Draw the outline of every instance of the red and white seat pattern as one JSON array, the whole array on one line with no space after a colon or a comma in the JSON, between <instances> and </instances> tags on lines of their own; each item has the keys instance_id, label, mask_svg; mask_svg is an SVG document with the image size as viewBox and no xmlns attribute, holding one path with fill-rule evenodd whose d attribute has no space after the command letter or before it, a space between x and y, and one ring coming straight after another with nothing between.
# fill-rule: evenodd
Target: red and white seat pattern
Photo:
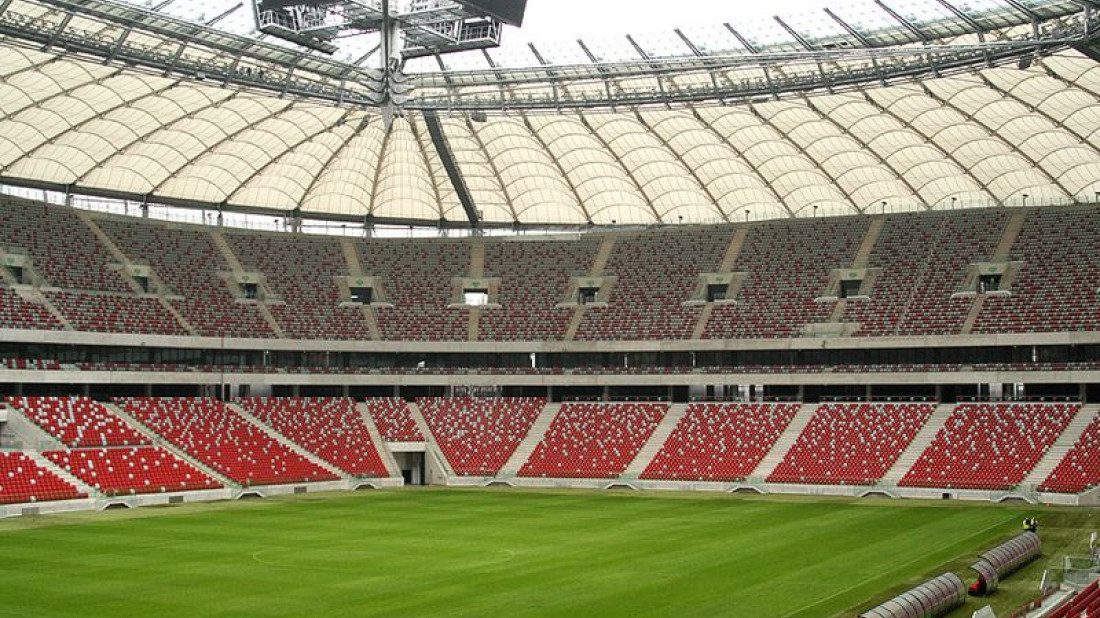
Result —
<instances>
[{"instance_id":1,"label":"red and white seat pattern","mask_svg":"<svg viewBox=\"0 0 1100 618\"><path fill-rule=\"evenodd\" d=\"M742 480L751 474L789 424L798 409L798 404L760 404L694 403L689 406L685 415L639 478L647 480L702 481L731 482Z\"/></svg>"},{"instance_id":2,"label":"red and white seat pattern","mask_svg":"<svg viewBox=\"0 0 1100 618\"><path fill-rule=\"evenodd\" d=\"M928 420L934 410L933 404L914 403L898 404L874 403L836 403L821 405L808 425L768 478L768 482L849 485L872 485L886 473Z\"/></svg>"},{"instance_id":3,"label":"red and white seat pattern","mask_svg":"<svg viewBox=\"0 0 1100 618\"><path fill-rule=\"evenodd\" d=\"M546 403L545 398L418 398L418 405L432 433L455 473L461 476L491 476L497 474L524 438Z\"/></svg>"},{"instance_id":4,"label":"red and white seat pattern","mask_svg":"<svg viewBox=\"0 0 1100 618\"><path fill-rule=\"evenodd\" d=\"M621 475L650 437L666 413L669 405L662 403L569 403L564 405L544 436L518 474L524 477L577 478L614 478Z\"/></svg>"},{"instance_id":5,"label":"red and white seat pattern","mask_svg":"<svg viewBox=\"0 0 1100 618\"><path fill-rule=\"evenodd\" d=\"M398 398L372 398L365 402L383 440L387 442L421 442L425 441L424 437L418 429L405 400Z\"/></svg>"},{"instance_id":6,"label":"red and white seat pattern","mask_svg":"<svg viewBox=\"0 0 1100 618\"><path fill-rule=\"evenodd\" d=\"M1081 492L1100 484L1100 415L1097 415L1087 427L1071 449L1059 462L1055 468L1039 487L1040 491L1072 494Z\"/></svg>"},{"instance_id":7,"label":"red and white seat pattern","mask_svg":"<svg viewBox=\"0 0 1100 618\"><path fill-rule=\"evenodd\" d=\"M376 317L384 339L391 340L432 341L465 341L468 335L469 312L463 309L447 307L454 301L452 278L466 276L470 265L470 244L460 241L444 240L428 243L413 239L376 239L359 245L359 252L364 272L384 278L387 299L393 307L375 307Z\"/></svg>"},{"instance_id":8,"label":"red and white seat pattern","mask_svg":"<svg viewBox=\"0 0 1100 618\"><path fill-rule=\"evenodd\" d=\"M0 452L0 504L15 504L87 498L85 494L50 470L43 467L22 452Z\"/></svg>"},{"instance_id":9,"label":"red and white seat pattern","mask_svg":"<svg viewBox=\"0 0 1100 618\"><path fill-rule=\"evenodd\" d=\"M69 451L55 451L43 453L46 457L98 491L110 496L178 492L214 489L222 487L219 482L161 447L145 447L100 449L76 449Z\"/></svg>"},{"instance_id":10,"label":"red and white seat pattern","mask_svg":"<svg viewBox=\"0 0 1100 618\"><path fill-rule=\"evenodd\" d=\"M829 283L832 269L847 266L852 262L869 225L867 218L845 218L814 220L807 219L770 221L751 229L733 270L747 273L736 303L716 305L705 330L704 339L775 338L800 336L806 324L828 321L834 305L816 301Z\"/></svg>"},{"instance_id":11,"label":"red and white seat pattern","mask_svg":"<svg viewBox=\"0 0 1100 618\"><path fill-rule=\"evenodd\" d=\"M28 329L37 330L64 330L64 326L51 312L42 305L33 303L23 298L15 291L6 287L0 287L0 328Z\"/></svg>"},{"instance_id":12,"label":"red and white seat pattern","mask_svg":"<svg viewBox=\"0 0 1100 618\"><path fill-rule=\"evenodd\" d=\"M85 397L7 397L6 402L21 411L27 418L70 448L113 446L128 446L150 444L149 439L127 424L101 404Z\"/></svg>"},{"instance_id":13,"label":"red and white seat pattern","mask_svg":"<svg viewBox=\"0 0 1100 618\"><path fill-rule=\"evenodd\" d=\"M716 271L733 234L732 227L692 227L685 230L655 230L642 232L636 237L625 236L615 242L605 273L617 277L606 308L591 308L584 313L576 335L577 340L641 340L690 338L701 310L699 306L683 306L697 286L699 273Z\"/></svg>"},{"instance_id":14,"label":"red and white seat pattern","mask_svg":"<svg viewBox=\"0 0 1100 618\"><path fill-rule=\"evenodd\" d=\"M1077 593L1071 600L1047 615L1047 618L1100 618L1100 580L1095 580Z\"/></svg>"},{"instance_id":15,"label":"red and white seat pattern","mask_svg":"<svg viewBox=\"0 0 1100 618\"><path fill-rule=\"evenodd\" d=\"M934 440L900 482L900 486L997 490L1008 489L1020 483L1067 426L1080 407L1076 404L1003 403L999 404L964 404L958 406Z\"/></svg>"},{"instance_id":16,"label":"red and white seat pattern","mask_svg":"<svg viewBox=\"0 0 1100 618\"><path fill-rule=\"evenodd\" d=\"M246 398L239 400L239 404L247 411L301 447L344 472L357 477L385 477L389 475L365 424L353 400L344 398L324 398L295 397L291 398Z\"/></svg>"},{"instance_id":17,"label":"red and white seat pattern","mask_svg":"<svg viewBox=\"0 0 1100 618\"><path fill-rule=\"evenodd\" d=\"M189 454L235 482L244 485L266 485L335 480L335 475L301 456L263 431L217 400L182 398L138 398L123 400L128 413Z\"/></svg>"}]
</instances>

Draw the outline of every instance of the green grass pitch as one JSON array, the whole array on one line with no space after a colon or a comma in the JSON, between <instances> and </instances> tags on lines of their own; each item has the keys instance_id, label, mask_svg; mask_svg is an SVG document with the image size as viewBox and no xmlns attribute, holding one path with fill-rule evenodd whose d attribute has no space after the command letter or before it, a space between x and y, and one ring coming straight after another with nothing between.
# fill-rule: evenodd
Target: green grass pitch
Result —
<instances>
[{"instance_id":1,"label":"green grass pitch","mask_svg":"<svg viewBox=\"0 0 1100 618\"><path fill-rule=\"evenodd\" d=\"M1040 516L1048 556L1013 579L1000 596L1001 611L1034 595L1034 583L1057 552L1082 550L1088 530L1097 527L1096 510L1047 509L910 501L745 497L721 495L568 491L411 489L390 491L321 494L239 502L58 515L0 521L0 616L41 617L214 616L287 617L690 617L799 618L849 616L927 577L950 569L962 573L979 551L1015 534L1025 513Z\"/></svg>"}]
</instances>

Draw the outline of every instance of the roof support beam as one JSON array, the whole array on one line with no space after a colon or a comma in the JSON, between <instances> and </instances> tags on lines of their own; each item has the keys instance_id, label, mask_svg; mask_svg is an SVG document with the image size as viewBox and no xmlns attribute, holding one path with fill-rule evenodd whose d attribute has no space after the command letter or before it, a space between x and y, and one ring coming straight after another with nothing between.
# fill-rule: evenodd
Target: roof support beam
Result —
<instances>
[{"instance_id":1,"label":"roof support beam","mask_svg":"<svg viewBox=\"0 0 1100 618\"><path fill-rule=\"evenodd\" d=\"M464 210L471 227L476 228L480 226L480 216L460 169L451 149L438 117L434 112L424 112L423 116L432 142Z\"/></svg>"},{"instance_id":2,"label":"roof support beam","mask_svg":"<svg viewBox=\"0 0 1100 618\"><path fill-rule=\"evenodd\" d=\"M444 221L443 200L439 185L435 176L432 172L431 165L428 158L427 151L427 147L423 142L423 136L415 124L410 117L409 122L410 129L414 136L425 171L431 180L430 184L432 188L436 203L440 222ZM387 145L392 130L387 130L380 155L377 170L380 174L381 167L383 160L382 155ZM373 216L373 197L369 216ZM375 188L377 188L378 177L376 175Z\"/></svg>"},{"instance_id":3,"label":"roof support beam","mask_svg":"<svg viewBox=\"0 0 1100 618\"><path fill-rule=\"evenodd\" d=\"M42 47L42 51L48 51L54 44L59 36L68 26L74 17L74 13L70 11L66 12L65 16L54 30L46 44Z\"/></svg>"},{"instance_id":4,"label":"roof support beam","mask_svg":"<svg viewBox=\"0 0 1100 618\"><path fill-rule=\"evenodd\" d=\"M368 126L371 116L365 114L362 119L349 137L340 144L321 164L319 173L315 174L303 192L299 200L299 204L305 204L310 194L315 188L324 174L331 166L346 150L353 141L360 136L363 130Z\"/></svg>"},{"instance_id":5,"label":"roof support beam","mask_svg":"<svg viewBox=\"0 0 1100 618\"><path fill-rule=\"evenodd\" d=\"M682 31L678 28L673 30L696 57L704 58L704 64L712 64L705 60L706 56ZM707 72L710 78L713 90L718 101L723 101L717 75L713 69Z\"/></svg>"},{"instance_id":6,"label":"roof support beam","mask_svg":"<svg viewBox=\"0 0 1100 618\"><path fill-rule=\"evenodd\" d=\"M36 146L0 170L0 175L6 174L10 169L24 159L32 158L43 148L55 142L64 135L79 131L91 122L99 120L119 109L130 106L145 99L158 96L177 86L180 82L176 81L160 89L146 93L138 97L122 101L71 126L56 136ZM34 106L41 106L55 97L67 95L74 91L91 83L97 83L103 80L95 80L95 82L88 82L36 102ZM116 71L102 79L107 79L116 75L120 72Z\"/></svg>"},{"instance_id":7,"label":"roof support beam","mask_svg":"<svg viewBox=\"0 0 1100 618\"><path fill-rule=\"evenodd\" d=\"M234 198L238 193L246 188L248 184L261 175L268 169L296 150L303 145L315 139L326 132L330 132L333 128L342 124L353 111L349 109L342 114L334 125L328 125L323 127L319 130L304 136L293 144L289 145L280 153L269 160L269 161L257 168L246 178L226 197L225 202L230 205Z\"/></svg>"},{"instance_id":8,"label":"roof support beam","mask_svg":"<svg viewBox=\"0 0 1100 618\"><path fill-rule=\"evenodd\" d=\"M1100 155L1100 146L1090 142L1085 136L1063 122L1057 119L1038 106L1027 102L1022 99L1013 92L1000 87L994 83L986 76L980 72L976 74L986 86L1004 96L1013 100L1027 108L1032 112L1041 116L1053 125L1067 132L1079 141L1082 145L1090 148Z\"/></svg>"},{"instance_id":9,"label":"roof support beam","mask_svg":"<svg viewBox=\"0 0 1100 618\"><path fill-rule=\"evenodd\" d=\"M129 142L114 149L113 153L99 162L76 180L73 184L78 186L85 181L91 173L106 166L107 163L116 158L125 155L130 148L136 144L142 142L159 131L172 129L181 122L188 119L201 112L221 106L237 97L241 93L237 90L224 99L212 101L166 124L154 127L146 132L139 135L135 135ZM155 96L155 93L148 93L141 98ZM176 87L180 82L176 81L170 87ZM136 100L127 104L134 104Z\"/></svg>"},{"instance_id":10,"label":"roof support beam","mask_svg":"<svg viewBox=\"0 0 1100 618\"><path fill-rule=\"evenodd\" d=\"M247 131L253 130L261 123L279 118L294 107L295 102L287 102L282 108L255 122L249 122L234 131L227 133L213 143L206 146L204 151L193 159L187 161L180 167L172 171L149 192L150 200L169 182L174 179L181 170L196 163L204 157L211 154L216 153L217 149L224 144L230 143Z\"/></svg>"},{"instance_id":11,"label":"roof support beam","mask_svg":"<svg viewBox=\"0 0 1100 618\"><path fill-rule=\"evenodd\" d=\"M243 2L240 2L227 10L205 22L204 26L211 27L222 21L244 6Z\"/></svg>"},{"instance_id":12,"label":"roof support beam","mask_svg":"<svg viewBox=\"0 0 1100 618\"><path fill-rule=\"evenodd\" d=\"M7 11L7 10L14 1L15 0L0 0L0 16Z\"/></svg>"},{"instance_id":13,"label":"roof support beam","mask_svg":"<svg viewBox=\"0 0 1100 618\"><path fill-rule=\"evenodd\" d=\"M691 105L690 109L694 117L703 127L717 138L732 151L736 154L738 160L743 162L751 169L753 173L760 181L763 186L771 193L779 204L785 209L789 216L793 218L795 216L794 212L786 202L784 198L780 196L771 183L763 174L753 161L745 156L743 151L735 145L730 138L722 134L703 118L695 107Z\"/></svg>"},{"instance_id":14,"label":"roof support beam","mask_svg":"<svg viewBox=\"0 0 1100 618\"><path fill-rule=\"evenodd\" d=\"M842 125L836 120L817 106L810 97L803 97L805 105L824 121L830 124L837 130L853 139L864 150L872 155L884 168L889 169L906 188L918 202L923 202L922 197L919 192L901 171L883 157L858 135L849 128ZM930 207L925 202L925 208Z\"/></svg>"},{"instance_id":15,"label":"roof support beam","mask_svg":"<svg viewBox=\"0 0 1100 618\"><path fill-rule=\"evenodd\" d=\"M647 129L680 164L688 173L711 202L716 210L725 222L730 222L729 214L723 210L719 201L708 185L704 182L695 169L688 165L679 152L673 148L669 142L650 125L639 110L634 110L634 114L640 124Z\"/></svg>"},{"instance_id":16,"label":"roof support beam","mask_svg":"<svg viewBox=\"0 0 1100 618\"><path fill-rule=\"evenodd\" d=\"M855 203L853 196L839 183L838 178L831 173L826 167L822 165L822 162L811 156L796 142L779 129L753 105L749 104L747 109L765 126L771 129L788 141L792 143L796 151L814 163L814 167L827 177L831 183L843 196L854 209L860 213L864 212L864 208Z\"/></svg>"},{"instance_id":17,"label":"roof support beam","mask_svg":"<svg viewBox=\"0 0 1100 618\"><path fill-rule=\"evenodd\" d=\"M588 210L575 185L562 165L558 157L551 152L547 143L537 131L526 114L522 114L521 116L526 127L541 147L544 152L548 153L548 157L553 163L558 170L573 196L585 217L586 223L593 224L592 217Z\"/></svg>"},{"instance_id":18,"label":"roof support beam","mask_svg":"<svg viewBox=\"0 0 1100 618\"><path fill-rule=\"evenodd\" d=\"M589 130L592 135L602 146L611 158L626 175L638 192L639 195L645 203L649 207L657 222L663 223L664 221L635 175L615 152L607 141L591 124L587 118L579 111L577 115L582 124Z\"/></svg>"},{"instance_id":19,"label":"roof support beam","mask_svg":"<svg viewBox=\"0 0 1100 618\"><path fill-rule=\"evenodd\" d=\"M515 208L513 197L509 193L508 188L501 176L500 170L496 163L496 159L490 155L483 140L475 128L474 124L468 115L465 118L465 123L474 141L485 158L489 165L494 177L501 189L501 193L505 197L513 222L517 224L520 223L518 214Z\"/></svg>"},{"instance_id":20,"label":"roof support beam","mask_svg":"<svg viewBox=\"0 0 1100 618\"><path fill-rule=\"evenodd\" d=\"M1022 149L1015 147L996 130L973 115L960 108L950 100L937 94L925 84L921 82L920 86L926 95L961 115L969 121L983 127L991 137L1001 142L1011 151L1017 154L1030 163L1033 168L1048 179L1054 185L1063 192L1065 196L1077 201L1075 195L1057 178L1040 165L1039 162Z\"/></svg>"},{"instance_id":21,"label":"roof support beam","mask_svg":"<svg viewBox=\"0 0 1100 618\"><path fill-rule=\"evenodd\" d=\"M891 109L879 103L865 90L860 90L861 93L866 101L880 112L892 118L901 125L923 139L926 144L935 149L942 155L944 159L950 161L963 175L968 176L982 189L990 200L995 202L999 200L989 188L988 184L975 175L955 157L953 153L947 150L934 140L933 136L922 131L898 115Z\"/></svg>"},{"instance_id":22,"label":"roof support beam","mask_svg":"<svg viewBox=\"0 0 1100 618\"><path fill-rule=\"evenodd\" d=\"M728 23L722 24L739 42L746 50L755 55L759 55L760 51L735 29ZM768 85L768 88L774 98L778 101L779 97L778 90L773 81L770 70L767 64L762 64L761 67Z\"/></svg>"}]
</instances>

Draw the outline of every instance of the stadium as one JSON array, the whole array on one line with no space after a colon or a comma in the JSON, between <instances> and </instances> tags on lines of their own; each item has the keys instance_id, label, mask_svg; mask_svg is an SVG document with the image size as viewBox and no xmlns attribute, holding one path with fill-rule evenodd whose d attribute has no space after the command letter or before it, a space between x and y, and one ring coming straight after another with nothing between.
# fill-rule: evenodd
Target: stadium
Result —
<instances>
[{"instance_id":1,"label":"stadium","mask_svg":"<svg viewBox=\"0 0 1100 618\"><path fill-rule=\"evenodd\" d=\"M25 616L692 616L761 618L967 616L1090 618L1100 615L1100 7L1096 0L846 0L835 5L792 0L765 7L592 3L486 0L0 0L0 542L6 614ZM649 18L655 32L629 31L632 18Z\"/></svg>"}]
</instances>

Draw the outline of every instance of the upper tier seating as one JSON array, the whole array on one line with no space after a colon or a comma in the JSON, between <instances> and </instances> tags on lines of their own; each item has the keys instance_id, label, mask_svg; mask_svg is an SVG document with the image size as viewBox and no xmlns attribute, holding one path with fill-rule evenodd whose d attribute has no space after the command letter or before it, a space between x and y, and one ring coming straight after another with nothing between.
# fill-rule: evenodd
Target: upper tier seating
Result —
<instances>
[{"instance_id":1,"label":"upper tier seating","mask_svg":"<svg viewBox=\"0 0 1100 618\"><path fill-rule=\"evenodd\" d=\"M389 475L359 411L352 400L343 398L246 398L239 400L240 405L247 411L308 451L344 472L357 477L385 477Z\"/></svg>"},{"instance_id":2,"label":"upper tier seating","mask_svg":"<svg viewBox=\"0 0 1100 618\"><path fill-rule=\"evenodd\" d=\"M767 482L848 485L872 485L884 475L909 445L934 411L934 404L835 403L821 405L807 427L768 478Z\"/></svg>"},{"instance_id":3,"label":"upper tier seating","mask_svg":"<svg viewBox=\"0 0 1100 618\"><path fill-rule=\"evenodd\" d=\"M989 260L995 250L1009 219L1009 214L1002 211L980 211L957 214L941 214L913 223L928 230L931 234L929 250L915 270L905 271L912 279L908 286L910 293L902 310L903 316L896 333L903 335L959 334L973 300L968 298L951 299L952 294L960 289L970 264Z\"/></svg>"},{"instance_id":4,"label":"upper tier seating","mask_svg":"<svg viewBox=\"0 0 1100 618\"><path fill-rule=\"evenodd\" d=\"M192 491L222 488L220 483L162 447L147 447L100 449L79 449L68 451L55 451L43 453L46 457L98 491L111 496Z\"/></svg>"},{"instance_id":5,"label":"upper tier seating","mask_svg":"<svg viewBox=\"0 0 1100 618\"><path fill-rule=\"evenodd\" d=\"M1011 296L991 296L987 298L975 327L976 333L1063 331L1100 331L1100 258L1096 250L1100 245L1100 208L1090 207L1084 210L1047 212L1042 209L1029 213L1011 253L1011 259L1024 262L1018 278L1011 286Z\"/></svg>"},{"instance_id":6,"label":"upper tier seating","mask_svg":"<svg viewBox=\"0 0 1100 618\"><path fill-rule=\"evenodd\" d=\"M100 403L84 397L71 398L63 397L7 397L6 402L18 409L30 420L69 448L142 445L150 443L149 439L130 426Z\"/></svg>"},{"instance_id":7,"label":"upper tier seating","mask_svg":"<svg viewBox=\"0 0 1100 618\"><path fill-rule=\"evenodd\" d=\"M699 282L698 274L716 271L733 234L731 227L692 227L672 231L664 230L645 231L636 236L625 236L616 240L604 275L617 277L606 308L592 307L585 311L576 336L577 340L620 340L686 339L691 337L700 312L700 306L683 307L682 303L690 299Z\"/></svg>"},{"instance_id":8,"label":"upper tier seating","mask_svg":"<svg viewBox=\"0 0 1100 618\"><path fill-rule=\"evenodd\" d=\"M850 267L873 218L868 216L766 221L752 224L732 270L746 275L734 302L715 305L702 336L709 339L799 337L808 325L835 320L861 324L856 336L959 334L975 301L967 297L956 298L972 264L991 260L1012 216L1007 210L889 214L866 262L874 280L869 300L851 299L836 316L836 303L814 300L825 293L833 269ZM565 299L570 277L590 272L605 234L597 232L572 239L520 241L493 239L376 239L355 241L364 275L379 278L378 300L394 304L372 309L383 339L397 341L465 341L469 335L469 310L447 305L459 301L454 279L469 274L474 243L485 244L485 276L500 279L499 306L481 310L478 332L482 341L563 340L573 311L554 306ZM701 273L716 271L736 226L662 226L642 231L619 231L603 275L615 278L606 306L586 309L575 333L578 340L683 339L691 337L701 312L698 306L682 306L694 293ZM978 333L1100 330L1100 209L1050 207L1029 212L1009 257L1023 264L1009 296L987 295L973 328ZM34 268L63 290L42 291L78 330L186 335L173 314L156 299L137 299L112 263L116 260L71 208L21 201L0 225L0 248L30 253ZM271 338L275 335L258 306L236 298L236 286L224 280L230 270L209 229L94 213L89 215L135 264L149 264L166 285L171 304L200 335ZM339 308L340 289L331 278L349 274L339 238L294 234L222 232L245 267L266 273L266 285L287 303L265 305L290 338L370 339L367 316L357 307ZM64 329L51 312L0 285L0 328Z\"/></svg>"},{"instance_id":9,"label":"upper tier seating","mask_svg":"<svg viewBox=\"0 0 1100 618\"><path fill-rule=\"evenodd\" d=\"M562 408L544 436L518 474L525 477L575 478L614 478L622 474L649 438L667 412L668 406L662 403L566 403Z\"/></svg>"},{"instance_id":10,"label":"upper tier seating","mask_svg":"<svg viewBox=\"0 0 1100 618\"><path fill-rule=\"evenodd\" d=\"M639 478L650 480L702 481L735 482L748 477L767 454L793 418L799 408L798 404L758 404L694 403L689 405L688 411Z\"/></svg>"},{"instance_id":11,"label":"upper tier seating","mask_svg":"<svg viewBox=\"0 0 1100 618\"><path fill-rule=\"evenodd\" d=\"M418 405L432 433L455 473L461 476L492 476L497 474L524 438L546 403L545 398L418 398Z\"/></svg>"},{"instance_id":12,"label":"upper tier seating","mask_svg":"<svg viewBox=\"0 0 1100 618\"><path fill-rule=\"evenodd\" d=\"M868 261L868 267L880 269L869 300L855 300L847 303L843 321L860 323L859 336L959 334L973 300L969 298L952 298L952 294L959 290L972 263L990 260L1009 217L1004 212L987 212L912 214L893 215L887 219Z\"/></svg>"},{"instance_id":13,"label":"upper tier seating","mask_svg":"<svg viewBox=\"0 0 1100 618\"><path fill-rule=\"evenodd\" d=\"M716 305L703 337L713 339L798 337L806 324L828 321L834 304L814 301L824 293L833 269L849 267L869 226L869 219L865 217L846 217L838 219L773 221L751 227L733 270L747 273L736 304Z\"/></svg>"},{"instance_id":14,"label":"upper tier seating","mask_svg":"<svg viewBox=\"0 0 1100 618\"><path fill-rule=\"evenodd\" d=\"M555 305L563 301L569 288L570 277L585 275L593 263L599 244L599 239L585 237L578 241L526 241L486 240L485 263L486 277L500 277L501 281L498 299L501 306L483 311L480 318L480 339L488 341L539 341L562 340L573 312L571 308L556 308Z\"/></svg>"},{"instance_id":15,"label":"upper tier seating","mask_svg":"<svg viewBox=\"0 0 1100 618\"><path fill-rule=\"evenodd\" d=\"M173 302L187 320L201 335L235 337L274 337L273 333L256 308L236 301L227 283L218 274L231 271L215 246L211 233L200 228L178 226L170 227L152 222L125 220L110 218L100 220L99 225L135 263L148 263L174 294L182 296L183 300Z\"/></svg>"},{"instance_id":16,"label":"upper tier seating","mask_svg":"<svg viewBox=\"0 0 1100 618\"><path fill-rule=\"evenodd\" d=\"M1086 428L1073 446L1039 487L1040 491L1072 494L1081 492L1100 484L1100 416L1098 414Z\"/></svg>"},{"instance_id":17,"label":"upper tier seating","mask_svg":"<svg viewBox=\"0 0 1100 618\"><path fill-rule=\"evenodd\" d=\"M95 294L84 292L59 291L46 293L52 303L70 322L76 330L121 333L144 333L174 335L187 335L188 333L158 299L114 294Z\"/></svg>"},{"instance_id":18,"label":"upper tier seating","mask_svg":"<svg viewBox=\"0 0 1100 618\"><path fill-rule=\"evenodd\" d=\"M81 492L74 486L50 470L42 467L22 452L0 452L0 504L15 504L86 498L87 494Z\"/></svg>"},{"instance_id":19,"label":"upper tier seating","mask_svg":"<svg viewBox=\"0 0 1100 618\"><path fill-rule=\"evenodd\" d=\"M42 305L29 302L20 297L16 291L6 287L0 287L0 328L30 329L37 330L64 330L64 327L51 312Z\"/></svg>"},{"instance_id":20,"label":"upper tier seating","mask_svg":"<svg viewBox=\"0 0 1100 618\"><path fill-rule=\"evenodd\" d=\"M34 269L51 285L67 289L125 292L132 291L122 274L109 269L108 265L116 261L87 225L78 216L79 211L71 208L4 197L0 197L0 247L16 253L25 253L31 257Z\"/></svg>"},{"instance_id":21,"label":"upper tier seating","mask_svg":"<svg viewBox=\"0 0 1100 618\"><path fill-rule=\"evenodd\" d=\"M137 398L124 400L127 412L186 452L235 482L247 486L334 480L336 476L305 458L274 439L221 402L211 399L167 398Z\"/></svg>"},{"instance_id":22,"label":"upper tier seating","mask_svg":"<svg viewBox=\"0 0 1100 618\"><path fill-rule=\"evenodd\" d=\"M465 309L447 307L454 301L452 278L466 276L470 265L470 249L467 243L455 240L438 240L430 243L412 239L366 241L358 246L364 274L382 277L389 302L393 304L393 308L381 307L375 309L379 325L385 340L437 341L465 341L468 336L469 313Z\"/></svg>"},{"instance_id":23,"label":"upper tier seating","mask_svg":"<svg viewBox=\"0 0 1100 618\"><path fill-rule=\"evenodd\" d=\"M276 234L247 234L226 232L225 236L244 267L265 274L266 285L287 304L269 306L288 337L306 339L369 340L370 335L366 320L358 306L339 307L341 291L333 277L350 275L338 240L319 236Z\"/></svg>"},{"instance_id":24,"label":"upper tier seating","mask_svg":"<svg viewBox=\"0 0 1100 618\"><path fill-rule=\"evenodd\" d=\"M1063 431L1079 408L1076 404L1003 403L999 404L964 404L958 406L934 440L900 482L900 486L970 489L1005 490L1019 484Z\"/></svg>"},{"instance_id":25,"label":"upper tier seating","mask_svg":"<svg viewBox=\"0 0 1100 618\"><path fill-rule=\"evenodd\" d=\"M410 414L407 403L403 399L395 398L372 398L365 401L370 413L383 440L389 442L424 442L424 438Z\"/></svg>"}]
</instances>

